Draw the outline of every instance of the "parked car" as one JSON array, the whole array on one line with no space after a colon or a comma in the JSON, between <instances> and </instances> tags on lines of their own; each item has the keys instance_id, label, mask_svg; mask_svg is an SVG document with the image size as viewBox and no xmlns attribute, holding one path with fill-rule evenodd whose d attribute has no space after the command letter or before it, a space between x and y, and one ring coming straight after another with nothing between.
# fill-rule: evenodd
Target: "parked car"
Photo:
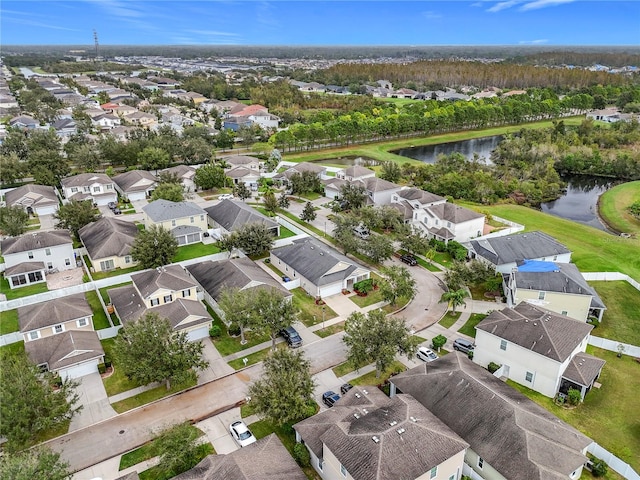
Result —
<instances>
[{"instance_id":1,"label":"parked car","mask_svg":"<svg viewBox=\"0 0 640 480\"><path fill-rule=\"evenodd\" d=\"M437 354L430 349L426 347L422 346L420 346L417 351L416 353L416 357L421 360L425 362L430 362L437 359L438 358Z\"/></svg>"},{"instance_id":2,"label":"parked car","mask_svg":"<svg viewBox=\"0 0 640 480\"><path fill-rule=\"evenodd\" d=\"M353 386L349 383L345 383L340 387L341 393L343 395L353 388Z\"/></svg>"},{"instance_id":3,"label":"parked car","mask_svg":"<svg viewBox=\"0 0 640 480\"><path fill-rule=\"evenodd\" d=\"M112 210L116 209L117 207L117 203L115 202L109 202L107 205L108 208Z\"/></svg>"},{"instance_id":4,"label":"parked car","mask_svg":"<svg viewBox=\"0 0 640 480\"><path fill-rule=\"evenodd\" d=\"M233 199L234 197L234 195L232 194L222 194L218 196L219 201L220 200L229 199Z\"/></svg>"},{"instance_id":5,"label":"parked car","mask_svg":"<svg viewBox=\"0 0 640 480\"><path fill-rule=\"evenodd\" d=\"M290 277L289 277L285 275L283 275L282 278L283 282L289 282L291 281Z\"/></svg>"},{"instance_id":6,"label":"parked car","mask_svg":"<svg viewBox=\"0 0 640 480\"><path fill-rule=\"evenodd\" d=\"M280 331L280 333L284 338L290 347L295 348L302 346L303 341L299 334L294 327L290 326Z\"/></svg>"},{"instance_id":7,"label":"parked car","mask_svg":"<svg viewBox=\"0 0 640 480\"><path fill-rule=\"evenodd\" d=\"M461 338L458 338L454 340L453 345L454 350L460 351L464 353L468 353L473 351L475 346L473 343L465 339Z\"/></svg>"},{"instance_id":8,"label":"parked car","mask_svg":"<svg viewBox=\"0 0 640 480\"><path fill-rule=\"evenodd\" d=\"M400 257L400 260L404 263L409 265L410 266L416 266L417 264L417 260L413 255L407 254L405 254Z\"/></svg>"},{"instance_id":9,"label":"parked car","mask_svg":"<svg viewBox=\"0 0 640 480\"><path fill-rule=\"evenodd\" d=\"M114 215L119 215L121 214L121 210L117 207L113 209L113 211Z\"/></svg>"},{"instance_id":10,"label":"parked car","mask_svg":"<svg viewBox=\"0 0 640 480\"><path fill-rule=\"evenodd\" d=\"M341 398L340 395L332 391L326 391L322 396L322 400L325 405L330 408L331 407Z\"/></svg>"},{"instance_id":11,"label":"parked car","mask_svg":"<svg viewBox=\"0 0 640 480\"><path fill-rule=\"evenodd\" d=\"M353 227L353 230L354 234L364 240L368 239L370 235L370 230L365 226L361 224L360 225Z\"/></svg>"},{"instance_id":12,"label":"parked car","mask_svg":"<svg viewBox=\"0 0 640 480\"><path fill-rule=\"evenodd\" d=\"M231 435L241 448L254 443L257 441L255 437L244 422L240 421L236 421L231 424L229 428Z\"/></svg>"}]
</instances>

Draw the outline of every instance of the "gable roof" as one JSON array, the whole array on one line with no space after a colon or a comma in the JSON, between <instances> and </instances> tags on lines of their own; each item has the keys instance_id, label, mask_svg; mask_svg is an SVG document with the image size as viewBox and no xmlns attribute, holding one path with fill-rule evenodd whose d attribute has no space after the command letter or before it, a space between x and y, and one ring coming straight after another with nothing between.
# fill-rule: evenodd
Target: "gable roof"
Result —
<instances>
[{"instance_id":1,"label":"gable roof","mask_svg":"<svg viewBox=\"0 0 640 480\"><path fill-rule=\"evenodd\" d=\"M172 478L176 480L307 480L305 475L275 434L271 434L255 443L227 454L209 455L193 468Z\"/></svg>"},{"instance_id":2,"label":"gable roof","mask_svg":"<svg viewBox=\"0 0 640 480\"><path fill-rule=\"evenodd\" d=\"M58 298L48 301L21 307L17 309L20 332L23 333L81 318L92 316L93 312L86 299L84 294L81 293Z\"/></svg>"},{"instance_id":3,"label":"gable roof","mask_svg":"<svg viewBox=\"0 0 640 480\"><path fill-rule=\"evenodd\" d=\"M131 275L131 280L144 299L148 297L159 289L165 289L173 291L178 291L195 287L195 283L191 277L184 271L183 267L177 264L173 264L153 269L137 273Z\"/></svg>"},{"instance_id":4,"label":"gable roof","mask_svg":"<svg viewBox=\"0 0 640 480\"><path fill-rule=\"evenodd\" d=\"M11 206L19 202L19 205L24 206L34 206L57 205L59 201L55 191L54 187L50 186L31 184L27 184L9 191L5 195L6 205Z\"/></svg>"},{"instance_id":5,"label":"gable roof","mask_svg":"<svg viewBox=\"0 0 640 480\"><path fill-rule=\"evenodd\" d=\"M279 223L271 219L243 202L225 199L217 204L205 209L207 215L223 228L229 232L237 230L247 224L259 223L263 224L269 229L277 228Z\"/></svg>"},{"instance_id":6,"label":"gable roof","mask_svg":"<svg viewBox=\"0 0 640 480\"><path fill-rule=\"evenodd\" d=\"M442 201L446 199L445 198L427 191L416 188L406 188L397 192L398 196L407 200L416 200L420 202L418 203L424 204Z\"/></svg>"},{"instance_id":7,"label":"gable roof","mask_svg":"<svg viewBox=\"0 0 640 480\"><path fill-rule=\"evenodd\" d=\"M399 395L389 398L377 388L354 387L331 409L299 422L293 427L318 457L323 458L323 448L328 448L355 480L390 480L400 478L417 478L467 448L468 444L410 395ZM375 435L377 442L372 439Z\"/></svg>"},{"instance_id":8,"label":"gable roof","mask_svg":"<svg viewBox=\"0 0 640 480\"><path fill-rule=\"evenodd\" d=\"M358 165L354 165L346 168L341 172L346 176L350 176L354 178L365 176L370 176L375 175L374 171L362 166Z\"/></svg>"},{"instance_id":9,"label":"gable roof","mask_svg":"<svg viewBox=\"0 0 640 480\"><path fill-rule=\"evenodd\" d=\"M252 176L259 177L260 175L258 171L254 170L241 166L237 166L229 169L225 172L225 175L233 179L243 178L248 176Z\"/></svg>"},{"instance_id":10,"label":"gable roof","mask_svg":"<svg viewBox=\"0 0 640 480\"><path fill-rule=\"evenodd\" d=\"M247 165L253 163L261 163L260 159L254 157L242 155L231 155L233 156L224 157L220 159L231 165L238 166L243 165Z\"/></svg>"},{"instance_id":11,"label":"gable roof","mask_svg":"<svg viewBox=\"0 0 640 480\"><path fill-rule=\"evenodd\" d=\"M606 362L601 359L586 353L580 352L573 357L562 374L563 377L581 385L589 387L600 373L602 368Z\"/></svg>"},{"instance_id":12,"label":"gable roof","mask_svg":"<svg viewBox=\"0 0 640 480\"><path fill-rule=\"evenodd\" d=\"M426 207L424 208L444 221L450 222L454 224L458 224L484 217L484 215L463 207L448 202Z\"/></svg>"},{"instance_id":13,"label":"gable roof","mask_svg":"<svg viewBox=\"0 0 640 480\"><path fill-rule=\"evenodd\" d=\"M27 233L17 237L5 238L1 243L2 256L18 253L32 251L55 246L73 243L70 234L68 230L54 230L52 231L39 231L31 233Z\"/></svg>"},{"instance_id":14,"label":"gable roof","mask_svg":"<svg viewBox=\"0 0 640 480\"><path fill-rule=\"evenodd\" d=\"M162 222L175 219L204 214L207 213L201 207L191 202L174 202L162 199L158 199L141 208L149 217L154 222Z\"/></svg>"},{"instance_id":15,"label":"gable roof","mask_svg":"<svg viewBox=\"0 0 640 480\"><path fill-rule=\"evenodd\" d=\"M139 231L136 225L130 222L111 217L105 217L86 225L79 230L80 239L86 248L90 258L94 260L107 257L115 256L122 257L130 254L132 246Z\"/></svg>"},{"instance_id":16,"label":"gable roof","mask_svg":"<svg viewBox=\"0 0 640 480\"><path fill-rule=\"evenodd\" d=\"M175 175L180 179L194 179L196 168L187 165L181 164L176 166L162 170L161 173L167 173Z\"/></svg>"},{"instance_id":17,"label":"gable roof","mask_svg":"<svg viewBox=\"0 0 640 480\"><path fill-rule=\"evenodd\" d=\"M575 349L589 334L594 326L567 316L558 314L526 302L522 302L513 308L506 308L491 313L477 325L476 329L484 331L539 354L559 362L564 362Z\"/></svg>"},{"instance_id":18,"label":"gable roof","mask_svg":"<svg viewBox=\"0 0 640 480\"><path fill-rule=\"evenodd\" d=\"M593 441L468 359L466 355L454 351L433 362L426 363L393 377L390 381L406 394L410 394L468 443L471 449L508 480L555 480L565 479L584 464L586 457L580 452Z\"/></svg>"},{"instance_id":19,"label":"gable roof","mask_svg":"<svg viewBox=\"0 0 640 480\"><path fill-rule=\"evenodd\" d=\"M49 371L54 371L103 356L105 353L96 332L88 330L70 330L62 333L46 337L33 341L25 342L25 350L31 361L37 365L44 364L48 364Z\"/></svg>"},{"instance_id":20,"label":"gable roof","mask_svg":"<svg viewBox=\"0 0 640 480\"><path fill-rule=\"evenodd\" d=\"M400 189L401 186L392 182L376 177L371 177L357 181L362 183L365 187L367 191L372 192L377 192L395 189Z\"/></svg>"},{"instance_id":21,"label":"gable roof","mask_svg":"<svg viewBox=\"0 0 640 480\"><path fill-rule=\"evenodd\" d=\"M157 181L156 177L148 171L142 170L130 170L132 171L124 172L112 178L113 182L124 192L146 191L150 186L155 184Z\"/></svg>"},{"instance_id":22,"label":"gable roof","mask_svg":"<svg viewBox=\"0 0 640 480\"><path fill-rule=\"evenodd\" d=\"M571 253L566 247L547 234L539 231L522 233L471 241L471 245L476 254L496 265L511 263L526 259L533 259L549 257L562 254Z\"/></svg>"},{"instance_id":23,"label":"gable roof","mask_svg":"<svg viewBox=\"0 0 640 480\"><path fill-rule=\"evenodd\" d=\"M97 173L83 173L67 177L61 180L61 184L66 188L74 187L87 186L97 183L103 185L112 184L113 182L111 178L105 174Z\"/></svg>"}]
</instances>

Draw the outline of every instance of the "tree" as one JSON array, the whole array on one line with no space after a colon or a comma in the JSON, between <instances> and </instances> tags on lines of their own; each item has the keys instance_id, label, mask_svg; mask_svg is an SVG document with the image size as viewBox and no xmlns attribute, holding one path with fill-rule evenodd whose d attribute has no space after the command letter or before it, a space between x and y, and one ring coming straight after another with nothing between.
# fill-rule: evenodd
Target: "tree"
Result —
<instances>
[{"instance_id":1,"label":"tree","mask_svg":"<svg viewBox=\"0 0 640 480\"><path fill-rule=\"evenodd\" d=\"M255 321L255 311L254 290L250 289L245 290L241 290L237 288L224 287L221 293L218 303L219 307L224 311L224 319L227 324L235 323L240 327L241 343L243 345L247 343L245 339L245 329L251 326Z\"/></svg>"},{"instance_id":2,"label":"tree","mask_svg":"<svg viewBox=\"0 0 640 480\"><path fill-rule=\"evenodd\" d=\"M4 184L11 184L23 178L25 174L25 169L26 165L22 162L17 154L13 152L6 154L0 154L0 181Z\"/></svg>"},{"instance_id":3,"label":"tree","mask_svg":"<svg viewBox=\"0 0 640 480\"><path fill-rule=\"evenodd\" d=\"M180 202L184 200L184 191L182 185L174 183L159 183L152 193L151 198L151 202L159 199L163 199L174 202Z\"/></svg>"},{"instance_id":4,"label":"tree","mask_svg":"<svg viewBox=\"0 0 640 480\"><path fill-rule=\"evenodd\" d=\"M344 202L344 208L345 210L362 208L365 204L366 200L366 190L363 185L351 183L347 183L340 188L340 194L339 198L341 202Z\"/></svg>"},{"instance_id":5,"label":"tree","mask_svg":"<svg viewBox=\"0 0 640 480\"><path fill-rule=\"evenodd\" d=\"M224 151L225 150L233 148L235 141L235 134L232 130L226 129L222 129L216 137L216 146Z\"/></svg>"},{"instance_id":6,"label":"tree","mask_svg":"<svg viewBox=\"0 0 640 480\"><path fill-rule=\"evenodd\" d=\"M241 199L243 201L247 200L246 199L251 197L251 192L244 182L239 182L234 188L234 195Z\"/></svg>"},{"instance_id":7,"label":"tree","mask_svg":"<svg viewBox=\"0 0 640 480\"><path fill-rule=\"evenodd\" d=\"M393 256L394 250L393 242L390 237L383 235L377 235L375 234L370 236L368 240L364 244L364 249L368 257L375 263L379 264Z\"/></svg>"},{"instance_id":8,"label":"tree","mask_svg":"<svg viewBox=\"0 0 640 480\"><path fill-rule=\"evenodd\" d=\"M358 222L353 216L341 215L336 215L334 219L333 219L335 227L333 231L334 242L341 248L344 254L353 253L357 252L361 248L362 241L356 237L353 230Z\"/></svg>"},{"instance_id":9,"label":"tree","mask_svg":"<svg viewBox=\"0 0 640 480\"><path fill-rule=\"evenodd\" d=\"M0 435L7 438L4 448L12 453L34 444L39 435L63 424L72 418L83 406L78 405L79 397L75 390L78 381L67 379L62 382L57 392L52 389L56 375L50 372L41 373L40 368L30 362L25 354L2 354L0 358L0 421Z\"/></svg>"},{"instance_id":10,"label":"tree","mask_svg":"<svg viewBox=\"0 0 640 480\"><path fill-rule=\"evenodd\" d=\"M0 207L0 229L4 235L13 237L18 236L24 233L28 224L29 216L20 206L10 206L6 207Z\"/></svg>"},{"instance_id":11,"label":"tree","mask_svg":"<svg viewBox=\"0 0 640 480\"><path fill-rule=\"evenodd\" d=\"M441 347L442 347L446 344L447 340L446 336L439 334L441 335L438 335L432 339L432 348L439 352Z\"/></svg>"},{"instance_id":12,"label":"tree","mask_svg":"<svg viewBox=\"0 0 640 480\"><path fill-rule=\"evenodd\" d=\"M245 254L249 256L258 256L267 252L273 247L274 237L272 233L264 223L249 223L241 226L235 233L237 243L237 247L244 251Z\"/></svg>"},{"instance_id":13,"label":"tree","mask_svg":"<svg viewBox=\"0 0 640 480\"><path fill-rule=\"evenodd\" d=\"M189 342L186 333L178 331L174 331L168 319L162 318L157 313L149 312L137 321L126 323L119 333L114 342L114 358L127 377L131 379L140 385L146 385L153 382L164 382L168 391L172 382L184 382L193 374L193 370L201 370L208 367L208 362L202 358L202 354L204 346L201 342Z\"/></svg>"},{"instance_id":14,"label":"tree","mask_svg":"<svg viewBox=\"0 0 640 480\"><path fill-rule=\"evenodd\" d=\"M288 197L284 191L283 191L278 198L278 206L283 209L285 210L289 208L290 206L290 201Z\"/></svg>"},{"instance_id":15,"label":"tree","mask_svg":"<svg viewBox=\"0 0 640 480\"><path fill-rule=\"evenodd\" d=\"M98 220L100 216L98 209L94 207L92 200L85 200L81 201L71 200L66 204L59 207L57 212L53 216L57 221L55 228L60 229L67 229L71 231L75 238L79 240L79 231L82 227Z\"/></svg>"},{"instance_id":16,"label":"tree","mask_svg":"<svg viewBox=\"0 0 640 480\"><path fill-rule=\"evenodd\" d=\"M282 425L295 422L308 416L313 413L315 403L313 397L315 383L311 376L310 369L310 362L303 355L301 351L286 348L272 351L263 363L263 372L260 378L249 387L250 404L259 416L278 425Z\"/></svg>"},{"instance_id":17,"label":"tree","mask_svg":"<svg viewBox=\"0 0 640 480\"><path fill-rule=\"evenodd\" d=\"M48 448L41 447L28 450L15 454L5 453L0 459L0 478L16 480L33 480L37 479L56 480L71 480L71 475L68 464L60 459L60 454Z\"/></svg>"},{"instance_id":18,"label":"tree","mask_svg":"<svg viewBox=\"0 0 640 480\"><path fill-rule=\"evenodd\" d=\"M194 183L200 188L204 190L209 190L215 188L221 188L225 186L226 182L226 176L223 168L211 162L196 169L194 177Z\"/></svg>"},{"instance_id":19,"label":"tree","mask_svg":"<svg viewBox=\"0 0 640 480\"><path fill-rule=\"evenodd\" d=\"M452 291L451 290L444 293L441 297L440 303L447 302L451 305L452 309L452 313L456 314L456 308L461 305L466 305L464 299L470 296L465 288L460 288L460 289Z\"/></svg>"},{"instance_id":20,"label":"tree","mask_svg":"<svg viewBox=\"0 0 640 480\"><path fill-rule=\"evenodd\" d=\"M410 233L401 237L400 242L402 248L411 254L424 254L428 250L429 246L429 240L426 236L421 229L414 227Z\"/></svg>"},{"instance_id":21,"label":"tree","mask_svg":"<svg viewBox=\"0 0 640 480\"><path fill-rule=\"evenodd\" d=\"M220 237L220 239L216 242L216 246L222 251L229 251L229 257L231 256L233 249L238 248L238 236L235 231L230 233L224 234Z\"/></svg>"},{"instance_id":22,"label":"tree","mask_svg":"<svg viewBox=\"0 0 640 480\"><path fill-rule=\"evenodd\" d=\"M154 445L159 458L158 469L162 475L162 478L171 478L194 467L200 460L200 442L198 442L199 434L198 429L190 424L189 421L166 428L159 433L155 440Z\"/></svg>"},{"instance_id":23,"label":"tree","mask_svg":"<svg viewBox=\"0 0 640 480\"><path fill-rule=\"evenodd\" d=\"M142 268L154 268L169 264L177 252L178 244L176 239L169 230L157 225L151 225L150 227L140 232L135 239L131 249L131 255L134 260L138 262Z\"/></svg>"},{"instance_id":24,"label":"tree","mask_svg":"<svg viewBox=\"0 0 640 480\"><path fill-rule=\"evenodd\" d=\"M304 221L308 223L314 220L317 216L317 215L313 206L311 202L307 202L300 216L300 218Z\"/></svg>"},{"instance_id":25,"label":"tree","mask_svg":"<svg viewBox=\"0 0 640 480\"><path fill-rule=\"evenodd\" d=\"M276 212L279 204L277 199L272 191L269 191L264 194L263 199L264 209L273 214Z\"/></svg>"},{"instance_id":26,"label":"tree","mask_svg":"<svg viewBox=\"0 0 640 480\"><path fill-rule=\"evenodd\" d=\"M380 177L381 178L390 182L396 183L400 180L401 176L401 169L399 165L395 162L391 161L383 162L381 170Z\"/></svg>"},{"instance_id":27,"label":"tree","mask_svg":"<svg viewBox=\"0 0 640 480\"><path fill-rule=\"evenodd\" d=\"M281 330L292 325L295 320L296 310L291 300L283 297L282 293L274 288L263 288L258 290L253 298L255 313L256 311L254 326L257 331L269 334L272 342L272 350L276 349L276 338Z\"/></svg>"},{"instance_id":28,"label":"tree","mask_svg":"<svg viewBox=\"0 0 640 480\"><path fill-rule=\"evenodd\" d=\"M164 150L158 147L148 146L143 149L137 156L137 160L143 169L148 170L157 170L167 168L169 165L171 160L168 153Z\"/></svg>"},{"instance_id":29,"label":"tree","mask_svg":"<svg viewBox=\"0 0 640 480\"><path fill-rule=\"evenodd\" d=\"M416 283L407 268L403 266L392 266L390 267L382 267L380 271L384 277L380 283L380 292L384 300L388 301L391 305L395 305L397 299L402 297L407 298L411 298L415 295L416 289Z\"/></svg>"},{"instance_id":30,"label":"tree","mask_svg":"<svg viewBox=\"0 0 640 480\"><path fill-rule=\"evenodd\" d=\"M389 367L397 354L405 354L411 359L420 340L411 334L403 319L391 317L387 317L381 309L371 310L366 316L360 312L352 312L345 322L345 334L342 340L348 348L348 360L356 369L367 362L376 362L376 378L380 377L381 373Z\"/></svg>"}]
</instances>

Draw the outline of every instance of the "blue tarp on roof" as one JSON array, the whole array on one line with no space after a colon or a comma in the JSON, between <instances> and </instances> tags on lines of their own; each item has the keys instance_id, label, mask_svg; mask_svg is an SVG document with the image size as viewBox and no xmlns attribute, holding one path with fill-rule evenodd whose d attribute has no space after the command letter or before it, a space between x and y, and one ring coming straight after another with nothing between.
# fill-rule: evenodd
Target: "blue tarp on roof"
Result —
<instances>
[{"instance_id":1,"label":"blue tarp on roof","mask_svg":"<svg viewBox=\"0 0 640 480\"><path fill-rule=\"evenodd\" d=\"M549 272L558 271L559 267L553 262L542 261L532 260L524 260L523 262L518 264L518 272Z\"/></svg>"}]
</instances>

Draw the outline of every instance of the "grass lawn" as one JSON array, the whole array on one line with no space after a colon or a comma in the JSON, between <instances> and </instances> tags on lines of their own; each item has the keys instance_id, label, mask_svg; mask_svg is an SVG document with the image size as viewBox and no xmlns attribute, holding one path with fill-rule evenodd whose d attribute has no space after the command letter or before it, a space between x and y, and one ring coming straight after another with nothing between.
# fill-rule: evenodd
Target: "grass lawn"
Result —
<instances>
[{"instance_id":1,"label":"grass lawn","mask_svg":"<svg viewBox=\"0 0 640 480\"><path fill-rule=\"evenodd\" d=\"M337 323L315 331L314 333L322 338L325 338L329 336L339 332L344 331L344 321Z\"/></svg>"},{"instance_id":2,"label":"grass lawn","mask_svg":"<svg viewBox=\"0 0 640 480\"><path fill-rule=\"evenodd\" d=\"M439 272L443 271L440 268L433 264L419 257L416 257L417 263L422 267L432 272Z\"/></svg>"},{"instance_id":3,"label":"grass lawn","mask_svg":"<svg viewBox=\"0 0 640 480\"><path fill-rule=\"evenodd\" d=\"M469 336L475 338L476 334L475 326L488 316L486 314L482 314L472 313L468 321L457 331L461 333Z\"/></svg>"},{"instance_id":4,"label":"grass lawn","mask_svg":"<svg viewBox=\"0 0 640 480\"><path fill-rule=\"evenodd\" d=\"M132 282L124 282L126 283L117 284L112 286L100 288L99 292L106 306L111 303L108 293L109 290L123 286L132 285ZM115 325L120 325L120 322L115 312L110 314L111 322Z\"/></svg>"},{"instance_id":5,"label":"grass lawn","mask_svg":"<svg viewBox=\"0 0 640 480\"><path fill-rule=\"evenodd\" d=\"M0 335L4 335L10 333L19 331L18 313L16 308L12 310L6 311L0 313Z\"/></svg>"},{"instance_id":6,"label":"grass lawn","mask_svg":"<svg viewBox=\"0 0 640 480\"><path fill-rule=\"evenodd\" d=\"M175 477L175 475L183 472L174 472L167 475L163 474L158 466L155 466L147 470L140 472L139 475L140 480L168 480ZM198 452L194 463L192 468L207 456L216 453L213 447L210 443L206 443L198 446Z\"/></svg>"},{"instance_id":7,"label":"grass lawn","mask_svg":"<svg viewBox=\"0 0 640 480\"><path fill-rule=\"evenodd\" d=\"M353 385L379 385L384 383L393 374L399 373L404 371L407 369L405 365L400 362L395 360L385 371L381 373L380 377L376 377L376 372L375 370L364 375L354 379L349 382Z\"/></svg>"},{"instance_id":8,"label":"grass lawn","mask_svg":"<svg viewBox=\"0 0 640 480\"><path fill-rule=\"evenodd\" d=\"M240 370L246 366L249 366L258 363L262 361L269 355L271 351L270 345L269 347L254 353L250 354L245 357L236 359L228 362L229 365L236 370ZM287 348L285 343L280 343L275 346L278 348ZM244 363L243 358L247 358L247 364Z\"/></svg>"},{"instance_id":9,"label":"grass lawn","mask_svg":"<svg viewBox=\"0 0 640 480\"><path fill-rule=\"evenodd\" d=\"M24 341L21 341L0 347L0 356L5 355L17 354L21 354L25 352Z\"/></svg>"},{"instance_id":10,"label":"grass lawn","mask_svg":"<svg viewBox=\"0 0 640 480\"><path fill-rule=\"evenodd\" d=\"M628 182L609 189L600 196L598 205L600 215L607 224L619 232L631 233L636 235L640 234L640 220L631 215L627 208L635 202L640 201L640 180L633 182Z\"/></svg>"},{"instance_id":11,"label":"grass lawn","mask_svg":"<svg viewBox=\"0 0 640 480\"><path fill-rule=\"evenodd\" d=\"M394 312L404 307L410 300L410 298L405 297L401 297L396 300L396 304L394 305L389 304L382 307L382 309L385 313L389 314Z\"/></svg>"},{"instance_id":12,"label":"grass lawn","mask_svg":"<svg viewBox=\"0 0 640 480\"><path fill-rule=\"evenodd\" d=\"M228 334L227 327L214 310L205 302L205 306L213 319L213 325L219 326L221 330L221 335L216 338L212 338L213 343L220 354L224 357L231 354L236 353L259 344L270 340L269 335L258 335L254 332L249 331L245 331L245 338L248 342L242 346L240 337L232 337Z\"/></svg>"},{"instance_id":13,"label":"grass lawn","mask_svg":"<svg viewBox=\"0 0 640 480\"><path fill-rule=\"evenodd\" d=\"M365 362L360 365L356 368L354 366L350 361L346 361L332 368L332 370L337 377L340 377L364 367L371 362Z\"/></svg>"},{"instance_id":14,"label":"grass lawn","mask_svg":"<svg viewBox=\"0 0 640 480\"><path fill-rule=\"evenodd\" d=\"M603 316L603 320L597 328L592 331L592 335L635 345L640 345L640 292L625 281L599 281L589 283L597 292L607 307Z\"/></svg>"},{"instance_id":15,"label":"grass lawn","mask_svg":"<svg viewBox=\"0 0 640 480\"><path fill-rule=\"evenodd\" d=\"M356 294L348 297L350 300L361 308L363 308L380 302L384 300L381 293L379 289L377 290L373 290L365 296L360 296Z\"/></svg>"},{"instance_id":16,"label":"grass lawn","mask_svg":"<svg viewBox=\"0 0 640 480\"><path fill-rule=\"evenodd\" d=\"M453 264L453 259L452 259L450 254L446 252L435 252L433 259L433 261L437 263L446 267L448 267Z\"/></svg>"},{"instance_id":17,"label":"grass lawn","mask_svg":"<svg viewBox=\"0 0 640 480\"><path fill-rule=\"evenodd\" d=\"M283 275L284 277L284 273L278 269L275 265L273 265L270 261L268 262L264 261L266 262L264 262L266 266L276 273L277 276L281 278Z\"/></svg>"},{"instance_id":18,"label":"grass lawn","mask_svg":"<svg viewBox=\"0 0 640 480\"><path fill-rule=\"evenodd\" d=\"M138 265L124 269L118 268L111 270L102 272L95 272L91 273L91 277L95 280L99 280L101 279L108 278L125 274L133 273L137 271L142 270L142 267ZM113 288L112 286L108 288Z\"/></svg>"},{"instance_id":19,"label":"grass lawn","mask_svg":"<svg viewBox=\"0 0 640 480\"><path fill-rule=\"evenodd\" d=\"M278 239L282 239L295 236L298 235L292 231L284 226L282 224L280 227L280 235L276 238Z\"/></svg>"},{"instance_id":20,"label":"grass lawn","mask_svg":"<svg viewBox=\"0 0 640 480\"><path fill-rule=\"evenodd\" d=\"M167 390L164 384L124 400L111 404L112 408L118 413L122 413L135 408L163 398L191 387L197 385L197 379L195 374L193 374L190 379L182 383L172 384L171 389Z\"/></svg>"},{"instance_id":21,"label":"grass lawn","mask_svg":"<svg viewBox=\"0 0 640 480\"><path fill-rule=\"evenodd\" d=\"M111 325L103 308L98 297L98 294L94 291L85 292L85 296L93 312L93 319L94 329L98 330L111 327Z\"/></svg>"},{"instance_id":22,"label":"grass lawn","mask_svg":"<svg viewBox=\"0 0 640 480\"><path fill-rule=\"evenodd\" d=\"M640 471L640 435L638 435L638 425L636 421L629 421L637 410L638 392L638 377L640 373L640 364L631 356L616 357L616 353L589 346L586 352L603 359L607 362L598 381L603 385L600 389L593 389L586 395L584 403L575 409L565 409L554 404L552 400L532 390L508 380L509 384L552 413L571 425L632 466L636 471Z\"/></svg>"},{"instance_id":23,"label":"grass lawn","mask_svg":"<svg viewBox=\"0 0 640 480\"><path fill-rule=\"evenodd\" d=\"M323 197L323 195L319 193L315 192L307 192L303 194L298 195L301 197L309 201L313 201Z\"/></svg>"},{"instance_id":24,"label":"grass lawn","mask_svg":"<svg viewBox=\"0 0 640 480\"><path fill-rule=\"evenodd\" d=\"M10 288L8 280L3 276L0 279L0 293L5 294L7 300L11 300L45 292L49 291L48 290L46 282L29 285L13 289Z\"/></svg>"},{"instance_id":25,"label":"grass lawn","mask_svg":"<svg viewBox=\"0 0 640 480\"><path fill-rule=\"evenodd\" d=\"M113 373L108 377L103 378L103 383L108 397L130 390L139 386L136 382L128 379L122 370L118 366L117 364L113 363ZM100 341L105 352L105 357L108 357L112 362L114 358L113 353L113 346L116 338L108 338Z\"/></svg>"},{"instance_id":26,"label":"grass lawn","mask_svg":"<svg viewBox=\"0 0 640 480\"><path fill-rule=\"evenodd\" d=\"M327 305L317 305L314 298L312 297L300 287L291 290L294 296L293 301L294 305L299 311L297 318L306 326L309 327L321 323L323 319L328 320L335 318L338 315Z\"/></svg>"},{"instance_id":27,"label":"grass lawn","mask_svg":"<svg viewBox=\"0 0 640 480\"><path fill-rule=\"evenodd\" d=\"M181 261L213 254L219 253L220 249L214 244L195 243L195 244L179 247L177 252L173 259L174 264Z\"/></svg>"},{"instance_id":28,"label":"grass lawn","mask_svg":"<svg viewBox=\"0 0 640 480\"><path fill-rule=\"evenodd\" d=\"M455 314L450 311L448 311L445 315L438 323L444 327L446 328L450 328L459 318L461 314L461 312L456 312Z\"/></svg>"},{"instance_id":29,"label":"grass lawn","mask_svg":"<svg viewBox=\"0 0 640 480\"><path fill-rule=\"evenodd\" d=\"M303 221L298 217L286 211L280 209L279 212L281 214L294 222L315 233L318 237L325 238L331 243L334 243L333 239L330 234L325 235L325 233L319 229L310 224Z\"/></svg>"}]
</instances>

